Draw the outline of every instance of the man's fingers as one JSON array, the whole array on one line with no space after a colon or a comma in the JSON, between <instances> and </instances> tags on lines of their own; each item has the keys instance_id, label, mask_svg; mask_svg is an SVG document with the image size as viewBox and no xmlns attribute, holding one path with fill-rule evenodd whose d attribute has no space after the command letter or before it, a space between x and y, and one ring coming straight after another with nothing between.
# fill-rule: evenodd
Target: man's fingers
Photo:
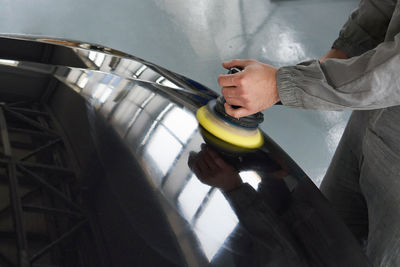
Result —
<instances>
[{"instance_id":1,"label":"man's fingers","mask_svg":"<svg viewBox=\"0 0 400 267\"><path fill-rule=\"evenodd\" d=\"M200 172L201 176L205 176L209 173L210 169L210 168L207 163L203 158L199 158L196 163L196 166L197 168Z\"/></svg>"},{"instance_id":2,"label":"man's fingers","mask_svg":"<svg viewBox=\"0 0 400 267\"><path fill-rule=\"evenodd\" d=\"M197 154L198 153L196 153L192 151L193 152L190 152L188 159L188 165L191 170L194 167Z\"/></svg>"},{"instance_id":3,"label":"man's fingers","mask_svg":"<svg viewBox=\"0 0 400 267\"><path fill-rule=\"evenodd\" d=\"M234 105L232 106L244 106L245 102L242 99L233 97L228 97L224 96L226 100L226 103L230 105L230 106Z\"/></svg>"},{"instance_id":4,"label":"man's fingers","mask_svg":"<svg viewBox=\"0 0 400 267\"><path fill-rule=\"evenodd\" d=\"M214 151L212 150L210 150L208 151L210 156L218 167L222 169L224 169L228 166L226 162Z\"/></svg>"},{"instance_id":5,"label":"man's fingers","mask_svg":"<svg viewBox=\"0 0 400 267\"><path fill-rule=\"evenodd\" d=\"M239 90L235 87L223 87L221 91L221 92L225 99L232 98L236 98L240 96L240 92L237 91Z\"/></svg>"},{"instance_id":6,"label":"man's fingers","mask_svg":"<svg viewBox=\"0 0 400 267\"><path fill-rule=\"evenodd\" d=\"M207 149L204 156L204 159L209 168L210 171L213 172L217 171L218 167L218 166L215 162L212 156L212 154L210 154L211 149Z\"/></svg>"},{"instance_id":7,"label":"man's fingers","mask_svg":"<svg viewBox=\"0 0 400 267\"><path fill-rule=\"evenodd\" d=\"M218 82L221 87L235 87L239 86L241 81L242 73L238 72L240 73L230 74L222 74L218 76Z\"/></svg>"},{"instance_id":8,"label":"man's fingers","mask_svg":"<svg viewBox=\"0 0 400 267\"><path fill-rule=\"evenodd\" d=\"M190 168L196 175L199 179L202 179L203 175L202 171L201 170L197 164L198 162L198 157L197 159L198 154L194 152L191 152L188 160L188 164Z\"/></svg>"},{"instance_id":9,"label":"man's fingers","mask_svg":"<svg viewBox=\"0 0 400 267\"><path fill-rule=\"evenodd\" d=\"M250 111L242 107L237 109L235 109L231 106L229 104L225 103L224 107L227 114L233 117L238 118L244 117L253 114Z\"/></svg>"}]
</instances>

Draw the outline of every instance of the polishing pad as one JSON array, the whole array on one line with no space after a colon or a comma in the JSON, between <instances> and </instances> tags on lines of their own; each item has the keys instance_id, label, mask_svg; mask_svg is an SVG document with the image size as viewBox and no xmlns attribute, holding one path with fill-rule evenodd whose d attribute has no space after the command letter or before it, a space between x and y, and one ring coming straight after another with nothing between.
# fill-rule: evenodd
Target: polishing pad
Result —
<instances>
[{"instance_id":1,"label":"polishing pad","mask_svg":"<svg viewBox=\"0 0 400 267\"><path fill-rule=\"evenodd\" d=\"M257 148L263 145L263 138L261 133L258 128L249 128L237 126L225 120L216 114L215 109L210 107L210 105L206 105L199 108L196 114L197 119L202 126L208 131L215 136L227 142L237 146L248 148Z\"/></svg>"}]
</instances>

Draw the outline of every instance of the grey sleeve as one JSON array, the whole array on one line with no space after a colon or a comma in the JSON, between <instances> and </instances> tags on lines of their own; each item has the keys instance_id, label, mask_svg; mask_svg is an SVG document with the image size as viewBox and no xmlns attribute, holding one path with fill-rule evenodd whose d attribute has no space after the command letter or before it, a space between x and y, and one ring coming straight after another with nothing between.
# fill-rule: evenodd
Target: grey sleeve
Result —
<instances>
[{"instance_id":1,"label":"grey sleeve","mask_svg":"<svg viewBox=\"0 0 400 267\"><path fill-rule=\"evenodd\" d=\"M383 42L375 48L364 53L364 54L345 60L333 59L329 59L322 63L317 60L308 61L295 66L283 67L278 70L277 75L277 86L279 95L282 103L288 106L312 109L326 109L330 110L355 109L375 109L393 106L400 105L400 32L395 36L394 41Z\"/></svg>"},{"instance_id":2,"label":"grey sleeve","mask_svg":"<svg viewBox=\"0 0 400 267\"><path fill-rule=\"evenodd\" d=\"M395 7L396 1L392 0L361 0L361 1L358 7L351 15L341 30L338 39L334 42L333 47L342 50L350 57L361 55L365 52L374 48L383 41Z\"/></svg>"}]
</instances>

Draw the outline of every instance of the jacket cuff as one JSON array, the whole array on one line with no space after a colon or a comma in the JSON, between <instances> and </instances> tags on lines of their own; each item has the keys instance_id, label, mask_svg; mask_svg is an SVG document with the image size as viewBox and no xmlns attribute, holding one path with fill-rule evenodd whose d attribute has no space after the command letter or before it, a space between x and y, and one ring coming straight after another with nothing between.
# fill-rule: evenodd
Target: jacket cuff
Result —
<instances>
[{"instance_id":1,"label":"jacket cuff","mask_svg":"<svg viewBox=\"0 0 400 267\"><path fill-rule=\"evenodd\" d=\"M279 68L277 73L276 80L277 87L280 100L283 105L293 107L304 107L302 101L296 95L296 83L294 82L295 76L296 71L294 66L290 66L288 67L283 67Z\"/></svg>"}]
</instances>

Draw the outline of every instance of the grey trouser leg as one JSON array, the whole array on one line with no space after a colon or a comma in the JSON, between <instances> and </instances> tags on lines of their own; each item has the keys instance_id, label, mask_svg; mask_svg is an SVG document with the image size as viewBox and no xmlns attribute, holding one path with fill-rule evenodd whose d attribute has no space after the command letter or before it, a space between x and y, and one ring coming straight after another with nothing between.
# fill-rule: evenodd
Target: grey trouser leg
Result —
<instances>
[{"instance_id":1,"label":"grey trouser leg","mask_svg":"<svg viewBox=\"0 0 400 267\"><path fill-rule=\"evenodd\" d=\"M400 125L396 123L400 114L400 107L395 107L387 109L372 111L361 111L353 112L326 176L321 186L321 190L358 239L368 236L366 252L374 266L384 267L395 266L400 266Z\"/></svg>"},{"instance_id":2,"label":"grey trouser leg","mask_svg":"<svg viewBox=\"0 0 400 267\"><path fill-rule=\"evenodd\" d=\"M362 143L368 119L368 112L361 112L355 111L351 116L323 181L320 188L322 192L332 205L334 209L341 217L360 242L366 239L368 234L368 213L366 203L360 187L359 179L360 175L360 168L363 160L362 153Z\"/></svg>"}]
</instances>

